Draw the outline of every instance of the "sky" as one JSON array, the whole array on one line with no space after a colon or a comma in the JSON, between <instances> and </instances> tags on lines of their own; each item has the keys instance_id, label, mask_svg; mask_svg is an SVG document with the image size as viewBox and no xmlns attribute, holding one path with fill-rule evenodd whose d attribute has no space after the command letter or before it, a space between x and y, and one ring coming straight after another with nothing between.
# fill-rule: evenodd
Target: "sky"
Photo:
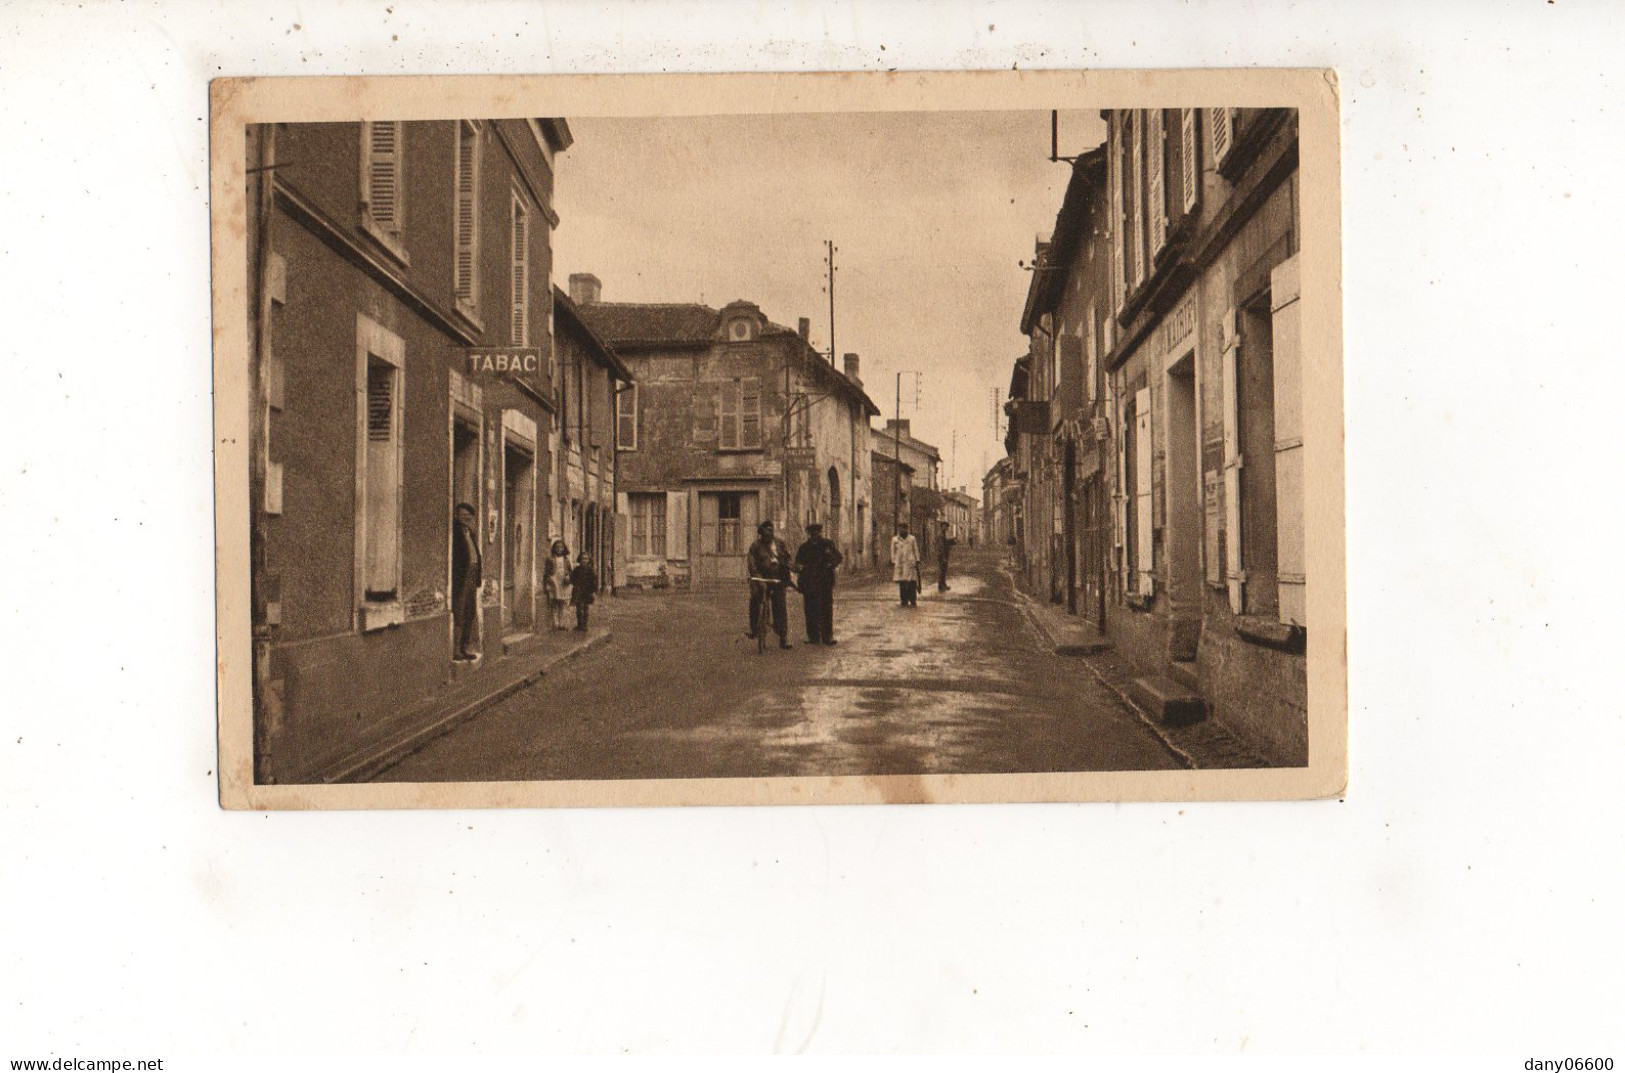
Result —
<instances>
[{"instance_id":1,"label":"sky","mask_svg":"<svg viewBox=\"0 0 1625 1073\"><path fill-rule=\"evenodd\" d=\"M1052 161L1049 111L798 114L656 118L569 118L575 142L557 161L554 276L561 288L571 273L590 272L602 281L604 301L699 302L718 308L737 298L754 302L776 323L794 328L799 317L810 318L812 345L825 352L831 337L824 240L835 242L835 341L838 353L858 353L863 386L888 420L895 412L898 372L903 372L901 412L915 436L940 447L945 487L964 485L979 498L981 475L1004 454L994 422L994 390L1004 399L1013 361L1027 350L1019 325L1036 238L1051 232L1071 169ZM1104 141L1104 126L1095 113L1060 113L1060 155L1076 155Z\"/></svg>"}]
</instances>

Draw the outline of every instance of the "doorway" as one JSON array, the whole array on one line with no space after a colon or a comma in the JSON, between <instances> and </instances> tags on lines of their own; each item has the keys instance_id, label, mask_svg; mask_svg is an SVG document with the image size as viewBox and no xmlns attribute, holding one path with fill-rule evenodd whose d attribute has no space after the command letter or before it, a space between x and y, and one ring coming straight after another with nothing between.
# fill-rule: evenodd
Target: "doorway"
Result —
<instances>
[{"instance_id":1,"label":"doorway","mask_svg":"<svg viewBox=\"0 0 1625 1073\"><path fill-rule=\"evenodd\" d=\"M825 523L825 536L833 542L839 544L841 511L842 506L840 476L833 466L828 470L829 506Z\"/></svg>"},{"instance_id":2,"label":"doorway","mask_svg":"<svg viewBox=\"0 0 1625 1073\"><path fill-rule=\"evenodd\" d=\"M700 492L700 557L701 577L706 580L727 579L744 579L746 575L745 553L755 538L759 506L757 492Z\"/></svg>"},{"instance_id":3,"label":"doorway","mask_svg":"<svg viewBox=\"0 0 1625 1073\"><path fill-rule=\"evenodd\" d=\"M1164 485L1166 524L1164 547L1167 558L1169 599L1174 608L1199 608L1201 599L1202 486L1199 472L1194 353L1187 353L1167 368L1166 475Z\"/></svg>"},{"instance_id":4,"label":"doorway","mask_svg":"<svg viewBox=\"0 0 1625 1073\"><path fill-rule=\"evenodd\" d=\"M504 630L521 631L529 629L534 621L534 542L535 470L534 453L509 440L503 446L503 522L501 622Z\"/></svg>"}]
</instances>

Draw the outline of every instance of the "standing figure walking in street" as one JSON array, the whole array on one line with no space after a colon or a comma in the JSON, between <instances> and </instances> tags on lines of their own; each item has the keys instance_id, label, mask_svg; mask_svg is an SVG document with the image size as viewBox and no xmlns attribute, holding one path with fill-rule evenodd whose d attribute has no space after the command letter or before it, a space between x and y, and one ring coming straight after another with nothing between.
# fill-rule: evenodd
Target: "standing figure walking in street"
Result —
<instances>
[{"instance_id":1,"label":"standing figure walking in street","mask_svg":"<svg viewBox=\"0 0 1625 1073\"><path fill-rule=\"evenodd\" d=\"M552 542L544 571L544 589L547 597L552 628L558 630L566 628L566 609L571 603L572 588L570 578L572 569L568 547L561 538Z\"/></svg>"},{"instance_id":2,"label":"standing figure walking in street","mask_svg":"<svg viewBox=\"0 0 1625 1073\"><path fill-rule=\"evenodd\" d=\"M476 526L476 511L470 503L460 503L455 506L452 539L452 569L453 659L458 661L477 660L479 595L482 582L482 559Z\"/></svg>"},{"instance_id":3,"label":"standing figure walking in street","mask_svg":"<svg viewBox=\"0 0 1625 1073\"><path fill-rule=\"evenodd\" d=\"M594 595L598 587L599 579L593 567L591 557L583 551L578 557L578 564L570 574L571 601L575 608L576 622L575 630L585 632L588 627L588 609L594 601Z\"/></svg>"},{"instance_id":4,"label":"standing figure walking in street","mask_svg":"<svg viewBox=\"0 0 1625 1073\"><path fill-rule=\"evenodd\" d=\"M763 613L770 607L772 611L773 628L779 639L779 646L785 650L793 647L787 640L786 590L791 578L791 562L787 546L775 537L773 521L765 520L758 527L758 539L749 549L747 557L748 573L751 579L750 636L754 639L766 626ZM774 581L780 584L762 584Z\"/></svg>"},{"instance_id":5,"label":"standing figure walking in street","mask_svg":"<svg viewBox=\"0 0 1625 1073\"><path fill-rule=\"evenodd\" d=\"M843 563L844 557L836 545L823 536L821 524L814 522L807 526L808 538L796 552L795 567L799 574L799 587L803 595L808 644L833 645L837 643L833 635L833 593L836 569Z\"/></svg>"},{"instance_id":6,"label":"standing figure walking in street","mask_svg":"<svg viewBox=\"0 0 1625 1073\"><path fill-rule=\"evenodd\" d=\"M920 575L920 558L917 542L910 532L907 522L900 524L890 546L894 581L898 584L901 607L916 607Z\"/></svg>"},{"instance_id":7,"label":"standing figure walking in street","mask_svg":"<svg viewBox=\"0 0 1625 1073\"><path fill-rule=\"evenodd\" d=\"M940 523L939 537L937 551L939 575L937 588L939 592L949 591L950 587L947 582L950 548L956 542L950 538L950 524L945 521Z\"/></svg>"}]
</instances>

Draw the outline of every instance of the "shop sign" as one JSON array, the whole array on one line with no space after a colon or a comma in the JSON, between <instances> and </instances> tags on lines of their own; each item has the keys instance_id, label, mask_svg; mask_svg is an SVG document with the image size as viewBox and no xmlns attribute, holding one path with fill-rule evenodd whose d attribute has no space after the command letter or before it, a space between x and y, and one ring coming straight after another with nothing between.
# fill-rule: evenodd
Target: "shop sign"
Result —
<instances>
[{"instance_id":1,"label":"shop sign","mask_svg":"<svg viewBox=\"0 0 1625 1073\"><path fill-rule=\"evenodd\" d=\"M539 347L499 347L495 348L476 348L465 351L468 375L486 378L533 378L543 369Z\"/></svg>"}]
</instances>

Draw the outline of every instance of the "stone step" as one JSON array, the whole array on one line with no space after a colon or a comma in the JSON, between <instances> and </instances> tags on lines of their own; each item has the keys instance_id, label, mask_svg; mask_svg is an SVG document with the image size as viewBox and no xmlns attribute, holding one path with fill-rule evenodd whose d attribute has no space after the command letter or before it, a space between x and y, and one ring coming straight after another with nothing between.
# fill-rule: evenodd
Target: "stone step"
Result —
<instances>
[{"instance_id":1,"label":"stone step","mask_svg":"<svg viewBox=\"0 0 1625 1073\"><path fill-rule=\"evenodd\" d=\"M1166 676L1157 675L1134 679L1128 690L1135 701L1142 706L1151 717L1168 726L1185 726L1204 721L1206 714L1205 705L1201 697Z\"/></svg>"},{"instance_id":2,"label":"stone step","mask_svg":"<svg viewBox=\"0 0 1625 1073\"><path fill-rule=\"evenodd\" d=\"M1199 693L1199 679L1196 662L1192 660L1174 660L1169 663L1168 675L1172 680L1194 693Z\"/></svg>"}]
</instances>

